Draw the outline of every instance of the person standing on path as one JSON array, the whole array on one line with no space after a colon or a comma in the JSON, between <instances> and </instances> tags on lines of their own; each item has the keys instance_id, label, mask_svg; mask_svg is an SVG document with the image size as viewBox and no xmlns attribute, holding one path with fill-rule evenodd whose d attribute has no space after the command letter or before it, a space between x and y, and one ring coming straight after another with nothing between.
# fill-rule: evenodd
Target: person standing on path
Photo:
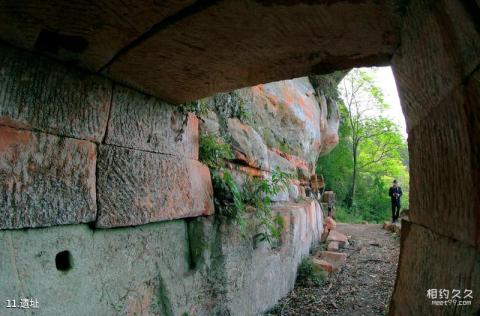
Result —
<instances>
[{"instance_id":1,"label":"person standing on path","mask_svg":"<svg viewBox=\"0 0 480 316\"><path fill-rule=\"evenodd\" d=\"M403 194L400 186L398 186L397 180L394 180L393 183L392 187L390 187L389 192L389 196L391 197L392 217L392 223L395 223L398 219L400 211L400 199L402 195Z\"/></svg>"}]
</instances>

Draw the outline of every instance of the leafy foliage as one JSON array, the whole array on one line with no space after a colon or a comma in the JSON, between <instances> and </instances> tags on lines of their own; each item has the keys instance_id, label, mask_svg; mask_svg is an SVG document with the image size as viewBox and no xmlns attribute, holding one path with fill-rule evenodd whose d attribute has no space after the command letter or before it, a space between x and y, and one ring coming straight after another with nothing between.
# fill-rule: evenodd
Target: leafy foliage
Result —
<instances>
[{"instance_id":1,"label":"leafy foliage","mask_svg":"<svg viewBox=\"0 0 480 316\"><path fill-rule=\"evenodd\" d=\"M225 160L232 159L234 156L230 144L226 143L220 136L216 135L203 135L200 137L199 154L199 160L209 167L215 169L220 168L223 164Z\"/></svg>"},{"instance_id":2,"label":"leafy foliage","mask_svg":"<svg viewBox=\"0 0 480 316\"><path fill-rule=\"evenodd\" d=\"M285 188L288 183L289 175L276 169L272 174L270 179L263 179L256 177L252 177L248 178L244 186L243 191L239 189L232 176L228 170L222 170L215 173L213 179L215 194L215 203L220 214L234 223L237 224L243 236L245 236L246 230L246 219L245 221L247 206L255 210L254 215L258 222L258 228L259 233L255 236L259 241L266 241L273 246L280 238L284 225L282 217L273 214L271 207L272 197Z\"/></svg>"},{"instance_id":3,"label":"leafy foliage","mask_svg":"<svg viewBox=\"0 0 480 316\"><path fill-rule=\"evenodd\" d=\"M389 106L385 103L382 91L375 85L371 75L359 69L355 69L345 77L339 86L340 93L342 97L340 109L342 123L339 131L340 141L338 145L330 154L319 159L317 165L317 173L324 175L327 189L336 190L338 206L337 211L337 217L339 221L359 222L365 220L371 222L378 222L388 219L391 213L388 195L388 189L393 179L399 179L404 193L402 200L402 207L408 207L408 153L406 141L401 134L398 126L382 115L382 109Z\"/></svg>"},{"instance_id":4,"label":"leafy foliage","mask_svg":"<svg viewBox=\"0 0 480 316\"><path fill-rule=\"evenodd\" d=\"M290 176L286 173L281 171L278 168L272 172L271 179L261 179L257 177L253 177L248 179L245 185L244 194L244 198L245 204L252 206L256 210L255 215L260 223L261 232L256 236L259 241L266 241L271 245L281 237L281 233L284 227L283 219L280 215L272 215L271 202L272 197L278 194L282 190L286 188L288 184Z\"/></svg>"},{"instance_id":5,"label":"leafy foliage","mask_svg":"<svg viewBox=\"0 0 480 316\"><path fill-rule=\"evenodd\" d=\"M309 257L305 257L301 262L298 268L297 275L297 282L305 284L312 283L315 285L322 285L326 278L326 273L320 268L314 265L313 261Z\"/></svg>"},{"instance_id":6,"label":"leafy foliage","mask_svg":"<svg viewBox=\"0 0 480 316\"><path fill-rule=\"evenodd\" d=\"M262 179L258 177L248 177L243 190L239 189L230 171L226 170L223 166L225 161L233 158L233 154L230 144L226 142L218 135L206 135L200 137L200 160L210 168L212 172L212 177L215 194L215 205L221 216L225 217L238 226L243 236L246 232L246 212L247 206L255 209L254 215L259 222L259 232L256 236L257 240L262 241L266 241L271 245L278 241L281 235L283 228L283 218L273 214L271 207L272 197L276 195L288 185L290 175L277 169L273 171L269 179Z\"/></svg>"}]
</instances>

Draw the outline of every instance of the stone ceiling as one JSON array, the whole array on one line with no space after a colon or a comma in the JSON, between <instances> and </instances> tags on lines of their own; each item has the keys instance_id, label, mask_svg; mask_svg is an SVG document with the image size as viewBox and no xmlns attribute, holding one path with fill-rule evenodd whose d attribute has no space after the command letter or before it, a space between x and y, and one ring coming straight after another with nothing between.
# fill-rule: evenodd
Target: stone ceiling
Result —
<instances>
[{"instance_id":1,"label":"stone ceiling","mask_svg":"<svg viewBox=\"0 0 480 316\"><path fill-rule=\"evenodd\" d=\"M22 48L40 52L104 75L115 80L175 104L254 84L292 78L314 73L326 73L355 66L387 65L399 43L400 20L388 0L323 0L319 1L309 0L235 0L213 1L174 0L158 1L110 0L42 1L0 1L0 39Z\"/></svg>"}]
</instances>

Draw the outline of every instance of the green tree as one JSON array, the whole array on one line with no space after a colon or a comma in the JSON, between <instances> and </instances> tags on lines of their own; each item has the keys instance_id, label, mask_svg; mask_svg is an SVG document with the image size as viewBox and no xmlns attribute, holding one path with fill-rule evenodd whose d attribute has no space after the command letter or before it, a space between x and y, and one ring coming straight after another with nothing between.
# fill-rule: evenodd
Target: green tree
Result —
<instances>
[{"instance_id":1,"label":"green tree","mask_svg":"<svg viewBox=\"0 0 480 316\"><path fill-rule=\"evenodd\" d=\"M342 124L339 131L340 141L337 147L328 155L320 158L317 165L317 173L324 175L327 188L336 191L340 208L345 207L351 220L381 221L389 217L390 211L389 199L386 193L393 178L399 179L405 192L403 206L408 205L408 154L406 141L399 131L399 127L383 116L383 110L388 106L385 102L382 93L379 88L375 86L373 79L368 72L358 69L353 69L339 85L339 99Z\"/></svg>"},{"instance_id":2,"label":"green tree","mask_svg":"<svg viewBox=\"0 0 480 316\"><path fill-rule=\"evenodd\" d=\"M345 123L349 126L350 132L348 136L350 145L353 164L350 189L346 201L349 208L354 205L357 186L358 173L364 168L372 164L379 163L395 149L396 143L392 141L391 135L395 130L395 125L387 119L377 115L387 107L382 91L375 85L372 76L360 69L352 69L342 81L339 87L340 96L345 104L346 111L344 111L345 119ZM375 150L369 151L362 150L362 146L371 141L376 143ZM363 159L360 159L360 153L363 153Z\"/></svg>"}]
</instances>

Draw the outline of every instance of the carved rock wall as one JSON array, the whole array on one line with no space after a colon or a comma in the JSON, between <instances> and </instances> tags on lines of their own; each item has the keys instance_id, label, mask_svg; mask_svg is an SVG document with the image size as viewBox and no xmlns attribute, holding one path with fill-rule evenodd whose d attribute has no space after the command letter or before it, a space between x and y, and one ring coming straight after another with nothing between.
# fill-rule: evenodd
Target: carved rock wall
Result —
<instances>
[{"instance_id":1,"label":"carved rock wall","mask_svg":"<svg viewBox=\"0 0 480 316\"><path fill-rule=\"evenodd\" d=\"M198 120L194 115L181 113L178 108L119 85L114 85L107 79L10 47L2 46L0 52L0 89L2 97L0 104L0 223L0 230L93 222L102 227L127 226L178 218L213 214L213 192L208 168L198 161Z\"/></svg>"},{"instance_id":2,"label":"carved rock wall","mask_svg":"<svg viewBox=\"0 0 480 316\"><path fill-rule=\"evenodd\" d=\"M402 32L402 45L391 62L395 74L409 133L410 174L411 188L409 217L412 223L402 230L402 244L397 280L390 308L390 315L470 315L480 311L480 298L475 294L470 306L436 306L425 297L427 289L471 289L474 293L479 291L480 265L480 193L478 182L480 175L479 153L480 147L480 94L480 42L478 18L478 5L470 5L457 1L414 1L408 6Z\"/></svg>"}]
</instances>

